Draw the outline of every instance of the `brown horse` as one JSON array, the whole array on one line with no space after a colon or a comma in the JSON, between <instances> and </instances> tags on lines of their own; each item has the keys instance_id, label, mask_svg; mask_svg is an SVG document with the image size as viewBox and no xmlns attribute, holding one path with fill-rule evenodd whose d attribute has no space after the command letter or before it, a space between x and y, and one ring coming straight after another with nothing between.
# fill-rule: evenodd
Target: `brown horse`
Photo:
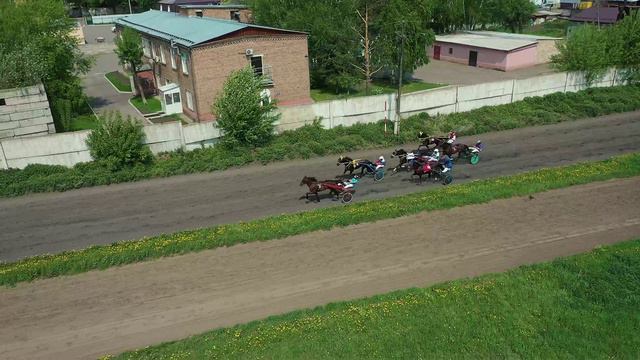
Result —
<instances>
[{"instance_id":1,"label":"brown horse","mask_svg":"<svg viewBox=\"0 0 640 360\"><path fill-rule=\"evenodd\" d=\"M329 180L319 181L314 177L304 176L300 183L300 186L307 185L309 191L305 194L305 198L309 201L309 195L315 195L317 202L321 202L320 201L319 193L323 191L329 190L332 194L337 196L335 197L339 197L339 193L333 187L329 188L324 184L329 183L333 183L337 184L341 181L337 180Z\"/></svg>"}]
</instances>

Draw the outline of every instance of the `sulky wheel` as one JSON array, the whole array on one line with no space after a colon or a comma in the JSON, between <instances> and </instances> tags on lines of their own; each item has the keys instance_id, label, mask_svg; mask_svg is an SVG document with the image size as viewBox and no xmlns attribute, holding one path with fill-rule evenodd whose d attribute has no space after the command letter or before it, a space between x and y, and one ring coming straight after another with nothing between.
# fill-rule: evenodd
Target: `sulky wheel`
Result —
<instances>
[{"instance_id":1,"label":"sulky wheel","mask_svg":"<svg viewBox=\"0 0 640 360\"><path fill-rule=\"evenodd\" d=\"M380 170L379 170L374 173L374 181L381 181L384 177L384 171Z\"/></svg>"},{"instance_id":2,"label":"sulky wheel","mask_svg":"<svg viewBox=\"0 0 640 360\"><path fill-rule=\"evenodd\" d=\"M442 181L443 185L446 185L450 184L453 180L453 176L449 174L443 174Z\"/></svg>"},{"instance_id":3,"label":"sulky wheel","mask_svg":"<svg viewBox=\"0 0 640 360\"><path fill-rule=\"evenodd\" d=\"M473 153L470 158L470 164L475 165L480 161L480 155L477 153Z\"/></svg>"},{"instance_id":4,"label":"sulky wheel","mask_svg":"<svg viewBox=\"0 0 640 360\"><path fill-rule=\"evenodd\" d=\"M353 198L353 194L350 192L345 192L342 196L342 202L346 204L351 202Z\"/></svg>"}]
</instances>

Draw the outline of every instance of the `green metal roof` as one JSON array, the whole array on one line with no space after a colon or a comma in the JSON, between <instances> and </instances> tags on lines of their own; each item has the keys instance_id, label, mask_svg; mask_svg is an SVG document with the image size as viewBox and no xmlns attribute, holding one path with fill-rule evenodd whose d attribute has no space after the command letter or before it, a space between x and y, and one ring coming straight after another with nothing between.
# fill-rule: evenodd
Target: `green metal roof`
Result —
<instances>
[{"instance_id":1,"label":"green metal roof","mask_svg":"<svg viewBox=\"0 0 640 360\"><path fill-rule=\"evenodd\" d=\"M296 33L292 31L262 27L230 20L226 20L206 17L192 17L181 15L176 13L153 10L146 11L148 12L130 15L119 19L115 23L121 26L132 28L140 32L168 40L172 40L176 43L186 47L193 47L200 44L214 40L218 38L245 28L261 28Z\"/></svg>"}]
</instances>

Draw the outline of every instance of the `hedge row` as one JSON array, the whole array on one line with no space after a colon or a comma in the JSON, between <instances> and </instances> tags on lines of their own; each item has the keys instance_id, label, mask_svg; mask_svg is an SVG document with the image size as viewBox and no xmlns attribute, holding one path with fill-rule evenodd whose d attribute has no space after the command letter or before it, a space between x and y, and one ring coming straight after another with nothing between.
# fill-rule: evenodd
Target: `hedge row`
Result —
<instances>
[{"instance_id":1,"label":"hedge row","mask_svg":"<svg viewBox=\"0 0 640 360\"><path fill-rule=\"evenodd\" d=\"M20 282L71 274L100 269L162 257L249 242L270 240L320 230L326 230L336 226L344 226L403 216L420 212L486 202L491 200L524 195L589 182L640 175L640 154L630 154L604 161L578 164L565 167L546 169L510 176L450 186L393 198L356 203L346 207L340 206L277 216L246 222L236 223L142 239L137 241L119 242L106 246L94 246L87 249L29 258L13 263L0 264L0 285L10 285Z\"/></svg>"},{"instance_id":2,"label":"hedge row","mask_svg":"<svg viewBox=\"0 0 640 360\"><path fill-rule=\"evenodd\" d=\"M463 135L472 135L480 133L553 123L620 112L625 112L640 109L640 86L622 86L618 87L590 89L576 93L557 93L542 97L529 98L512 104L483 108L468 112L447 115L434 118L424 114L417 115L403 121L401 137L397 138L384 137L383 123L359 124L349 127L337 127L333 129L322 129L318 124L310 125L278 135L267 147L253 149L237 149L233 150L217 147L185 152L180 151L161 155L148 165L140 165L113 172L99 162L77 164L72 169L61 166L31 165L23 170L0 170L0 196L7 197L39 192L61 191L92 186L134 181L151 178L220 170L243 165L258 161L264 163L288 159L307 158L362 149L391 146L397 143L415 142L417 131L425 130L432 134L442 134L454 129Z\"/></svg>"}]
</instances>

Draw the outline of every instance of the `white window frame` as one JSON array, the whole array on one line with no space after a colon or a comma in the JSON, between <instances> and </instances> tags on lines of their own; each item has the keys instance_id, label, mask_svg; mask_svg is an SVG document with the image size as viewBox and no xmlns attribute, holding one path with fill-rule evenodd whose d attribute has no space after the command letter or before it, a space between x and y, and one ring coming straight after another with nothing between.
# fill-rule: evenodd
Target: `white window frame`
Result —
<instances>
[{"instance_id":1,"label":"white window frame","mask_svg":"<svg viewBox=\"0 0 640 360\"><path fill-rule=\"evenodd\" d=\"M149 40L145 38L142 38L143 53L145 57L150 58L151 56L151 44Z\"/></svg>"},{"instance_id":2,"label":"white window frame","mask_svg":"<svg viewBox=\"0 0 640 360\"><path fill-rule=\"evenodd\" d=\"M175 48L171 47L170 49L171 57L171 65L172 69L176 70L177 68L177 64L176 59L177 51Z\"/></svg>"},{"instance_id":3,"label":"white window frame","mask_svg":"<svg viewBox=\"0 0 640 360\"><path fill-rule=\"evenodd\" d=\"M182 69L182 73L185 75L189 75L189 54L186 52L180 52L181 64Z\"/></svg>"},{"instance_id":4,"label":"white window frame","mask_svg":"<svg viewBox=\"0 0 640 360\"><path fill-rule=\"evenodd\" d=\"M162 64L166 64L166 60L165 55L164 46L161 45L159 48L160 54L160 59Z\"/></svg>"},{"instance_id":5,"label":"white window frame","mask_svg":"<svg viewBox=\"0 0 640 360\"><path fill-rule=\"evenodd\" d=\"M194 109L193 100L193 96L191 92L187 90L185 90L187 103L187 108L192 111L196 111Z\"/></svg>"}]
</instances>

